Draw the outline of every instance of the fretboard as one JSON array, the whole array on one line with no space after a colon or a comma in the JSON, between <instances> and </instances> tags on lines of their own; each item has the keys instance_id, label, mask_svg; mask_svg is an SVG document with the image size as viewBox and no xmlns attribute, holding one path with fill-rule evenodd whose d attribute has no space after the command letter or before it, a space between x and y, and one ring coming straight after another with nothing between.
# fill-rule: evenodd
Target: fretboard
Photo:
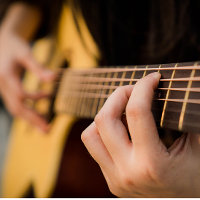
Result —
<instances>
[{"instance_id":1,"label":"fretboard","mask_svg":"<svg viewBox=\"0 0 200 200\"><path fill-rule=\"evenodd\" d=\"M158 88L155 92L152 108L152 112L156 121L157 127L166 128L182 131L200 132L200 66L198 66L198 62L189 63L181 63L171 64L140 66L110 67L87 69L66 69L63 73L55 103L55 109L56 113L62 113L64 112L82 118L94 118L110 95L117 87L125 85L133 85L141 78L149 74L150 73L158 71L162 74Z\"/></svg>"}]
</instances>

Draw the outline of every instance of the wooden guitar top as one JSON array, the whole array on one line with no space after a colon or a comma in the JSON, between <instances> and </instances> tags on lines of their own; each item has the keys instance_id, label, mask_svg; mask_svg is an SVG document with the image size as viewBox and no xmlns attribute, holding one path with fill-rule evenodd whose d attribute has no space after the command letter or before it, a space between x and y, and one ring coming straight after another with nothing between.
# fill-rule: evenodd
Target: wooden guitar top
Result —
<instances>
[{"instance_id":1,"label":"wooden guitar top","mask_svg":"<svg viewBox=\"0 0 200 200\"><path fill-rule=\"evenodd\" d=\"M45 134L41 132L35 127L21 119L15 119L12 128L10 135L6 159L4 165L2 184L2 197L24 197L32 185L35 193L35 197L50 197L54 189L55 185L63 149L72 126L76 120L74 117L64 114L60 114L55 116L51 123L51 129L49 133ZM71 67L94 67L98 64L85 49L75 26L71 10L68 5L64 5L60 21L56 48L49 64L48 67L52 69L59 67L59 58L64 57L68 62ZM38 62L44 65L49 55L50 47L52 44L52 40L48 38L38 41L34 46L33 53ZM99 57L99 51L87 28L86 24L83 19L81 13L77 13L78 20L82 35L88 50L97 57ZM24 86L29 92L38 90L40 83L34 75L27 73L24 82ZM49 102L46 98L37 102L35 106L40 113L44 114L48 112ZM52 89L52 85L50 84L42 88L48 91Z\"/></svg>"}]
</instances>

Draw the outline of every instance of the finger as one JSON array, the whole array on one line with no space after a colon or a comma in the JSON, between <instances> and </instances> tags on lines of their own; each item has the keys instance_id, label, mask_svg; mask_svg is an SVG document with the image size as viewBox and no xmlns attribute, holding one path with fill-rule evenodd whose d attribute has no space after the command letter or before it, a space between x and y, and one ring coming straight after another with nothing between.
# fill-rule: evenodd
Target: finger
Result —
<instances>
[{"instance_id":1,"label":"finger","mask_svg":"<svg viewBox=\"0 0 200 200\"><path fill-rule=\"evenodd\" d=\"M24 54L20 55L18 58L18 62L24 67L28 70L32 71L35 74L42 80L45 81L53 81L57 77L56 75L53 71L46 69L43 67L38 63L37 63L32 54L30 50L26 50Z\"/></svg>"},{"instance_id":2,"label":"finger","mask_svg":"<svg viewBox=\"0 0 200 200\"><path fill-rule=\"evenodd\" d=\"M28 108L27 107L23 105L22 109L21 107L21 113L20 111L19 117L23 117L22 118L27 120L28 121L32 124L36 126L41 132L48 132L49 130L49 126L46 120L33 110Z\"/></svg>"},{"instance_id":3,"label":"finger","mask_svg":"<svg viewBox=\"0 0 200 200\"><path fill-rule=\"evenodd\" d=\"M23 99L27 99L38 100L43 98L47 98L52 97L52 94L45 92L37 92L35 93L24 93L23 95Z\"/></svg>"},{"instance_id":4,"label":"finger","mask_svg":"<svg viewBox=\"0 0 200 200\"><path fill-rule=\"evenodd\" d=\"M134 147L134 149L142 149L148 152L155 151L159 150L157 149L163 147L158 134L157 129L151 109L154 92L158 85L160 77L160 73L153 73L138 81L135 86L128 103L126 110L127 120L132 140Z\"/></svg>"},{"instance_id":5,"label":"finger","mask_svg":"<svg viewBox=\"0 0 200 200\"><path fill-rule=\"evenodd\" d=\"M96 117L95 120L96 125L102 139L105 145L114 161L115 163L118 159L119 160L121 161L126 159L129 154L132 147L126 128L121 120L121 116L123 115L126 106L130 95L133 88L133 86L124 86L120 87L114 92L112 94L108 99L99 113Z\"/></svg>"},{"instance_id":6,"label":"finger","mask_svg":"<svg viewBox=\"0 0 200 200\"><path fill-rule=\"evenodd\" d=\"M82 133L81 138L84 144L91 155L95 161L99 164L101 168L105 169L109 170L107 169L113 168L114 163L102 140L96 127L95 123L94 122Z\"/></svg>"},{"instance_id":7,"label":"finger","mask_svg":"<svg viewBox=\"0 0 200 200\"><path fill-rule=\"evenodd\" d=\"M127 130L128 133L129 131L128 125L127 121L126 116L127 115L123 114L122 113L121 120L126 128Z\"/></svg>"}]
</instances>

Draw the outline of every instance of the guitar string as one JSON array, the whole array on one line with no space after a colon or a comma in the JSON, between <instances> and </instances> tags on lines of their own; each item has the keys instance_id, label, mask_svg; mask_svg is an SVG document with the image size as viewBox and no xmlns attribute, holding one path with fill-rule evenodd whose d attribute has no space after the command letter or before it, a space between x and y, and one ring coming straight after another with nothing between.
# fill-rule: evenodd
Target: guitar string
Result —
<instances>
[{"instance_id":1,"label":"guitar string","mask_svg":"<svg viewBox=\"0 0 200 200\"><path fill-rule=\"evenodd\" d=\"M199 123L198 123L184 122L184 126L191 126L196 128L200 128ZM164 123L177 124L178 127L179 121L171 121L165 120ZM161 120L156 120L154 121L160 123ZM162 128L161 126L160 128Z\"/></svg>"},{"instance_id":2,"label":"guitar string","mask_svg":"<svg viewBox=\"0 0 200 200\"><path fill-rule=\"evenodd\" d=\"M185 110L187 111L184 113L189 114L200 116L200 113L193 110L194 111L189 110ZM167 108L169 109L166 109L166 112L180 113L181 112L181 108L180 110L171 109ZM150 110L155 111L163 111L163 109L159 108L161 109L155 108L154 107Z\"/></svg>"},{"instance_id":3,"label":"guitar string","mask_svg":"<svg viewBox=\"0 0 200 200\"><path fill-rule=\"evenodd\" d=\"M161 128L165 128L166 127L165 124L168 124L167 128L168 127L169 128L169 124L172 124L177 125L177 131L178 129L179 121L174 121L164 120L163 125L162 127L160 126L156 126ZM196 128L200 128L199 123L190 122L184 121L183 127L184 126L188 126ZM161 120L155 120L155 122L160 124Z\"/></svg>"},{"instance_id":4,"label":"guitar string","mask_svg":"<svg viewBox=\"0 0 200 200\"><path fill-rule=\"evenodd\" d=\"M171 90L180 91L190 91L199 92L200 90L199 90L200 88L171 88ZM185 77L187 78L179 78L174 80L174 78L172 81L200 81L199 77L191 78ZM200 101L199 101L195 99L190 99L186 101L192 103L196 103L200 104ZM184 102L185 102L184 100L180 99L167 99L167 101ZM120 78L121 79L116 81L118 81L122 82L123 81L130 81L129 79L127 80L128 79L123 80ZM172 80L170 79L161 79L161 81L170 81ZM160 88L158 89L165 90L169 90L169 88ZM140 79L138 79L131 79L131 81L136 81ZM165 100L166 102L166 99L154 99L157 100ZM101 82L96 80L94 81L91 82ZM195 124L193 123L190 125L195 126ZM76 77L81 78L80 76L73 76ZM100 84L101 89L106 89L102 87L101 86ZM82 78L87 79L87 77L82 77ZM192 69L191 67L189 68L189 67L186 69ZM163 68L161 68L161 70L166 70ZM104 77L103 82L105 82L105 78ZM174 121L172 122L178 124L178 122L174 122ZM90 87L89 86L90 90L94 88L92 88ZM151 68L150 70L154 71L152 70L155 70ZM143 70L137 70L140 71L145 71ZM184 66L184 71L186 68ZM196 66L195 69L198 69ZM124 72L124 69L121 70ZM145 70L147 70L146 67ZM133 71L133 69L130 70ZM113 79L111 80L112 82L113 80ZM116 79L114 80L115 81L117 80ZM91 86L94 87L94 86L95 85ZM95 89L99 89L97 88L95 88ZM165 122L167 122L166 119ZM168 123L170 123L169 120ZM95 73L96 75L96 70ZM117 88L112 88L115 89ZM169 112L168 109L167 111ZM159 121L161 120L156 120ZM199 127L198 124L197 126ZM80 87L79 89L81 89ZM93 96L92 98L94 98ZM104 96L103 98L105 98ZM190 124L189 122L188 124ZM101 72L102 74L102 71ZM186 112L187 114L187 111Z\"/></svg>"},{"instance_id":5,"label":"guitar string","mask_svg":"<svg viewBox=\"0 0 200 200\"><path fill-rule=\"evenodd\" d=\"M64 68L57 69L52 70L55 71L56 74L62 74L66 72L72 72L78 74L82 74L99 73L108 73L121 72L136 71L159 71L167 71L176 69L177 70L191 70L195 69L196 70L200 70L200 65L195 66L197 67L191 66L181 66L176 68L174 67L152 68L147 68L149 69L143 68L134 68L134 66L127 66L130 68L91 68L71 68L63 69Z\"/></svg>"},{"instance_id":6,"label":"guitar string","mask_svg":"<svg viewBox=\"0 0 200 200\"><path fill-rule=\"evenodd\" d=\"M108 89L116 89L120 86L108 85L104 85L90 84L87 88L87 90L91 90L91 89L95 90ZM157 90L165 90L180 91L187 91L196 92L200 92L200 87L190 88L177 88L173 87L175 88L157 88ZM75 84L74 84L72 88L73 90L76 89L83 89L86 84L82 84L79 83ZM125 86L129 85L127 84L128 85L123 85Z\"/></svg>"},{"instance_id":7,"label":"guitar string","mask_svg":"<svg viewBox=\"0 0 200 200\"><path fill-rule=\"evenodd\" d=\"M158 90L167 90L171 89L169 90L180 91L184 91L199 92L199 88L158 88ZM100 85L100 87L94 87L91 89L102 89L104 87L108 89L108 88L111 89L115 89L119 86L110 86ZM99 98L103 97L98 95L100 94L90 93L88 93L86 94L91 96L86 96L86 98L90 97L91 98L97 98L101 97ZM185 101L189 103L194 103L199 104L200 102L200 100L194 99L188 99L190 100ZM180 99L169 99L169 101L182 102L186 102L184 101ZM76 93L73 89L73 93L77 95L78 94L80 94L84 92L79 92L78 90ZM156 99L158 100L162 100L166 101L166 99ZM88 86L88 89L90 89L92 88ZM65 89L65 94L67 91ZM62 97L60 94L59 97ZM67 92L69 93L71 92L69 91ZM85 94L85 92L83 93ZM103 98L105 98L104 96Z\"/></svg>"},{"instance_id":8,"label":"guitar string","mask_svg":"<svg viewBox=\"0 0 200 200\"><path fill-rule=\"evenodd\" d=\"M186 122L185 120L184 125L185 126L189 126L197 128L200 128L199 123ZM180 121L173 121L165 120L164 123L168 123L168 124L171 123L169 124L174 124L178 126L179 122ZM57 112L61 113L65 113L65 111L63 110L61 110ZM156 120L154 121L160 124L160 121L162 120ZM156 125L157 128L162 128L162 127ZM80 115L77 117L86 117L81 115ZM90 116L90 118L94 118L96 116ZM75 112L73 113L71 113L71 115L75 114L77 116ZM165 128L165 124L163 126L164 129ZM169 125L168 126L169 128Z\"/></svg>"},{"instance_id":9,"label":"guitar string","mask_svg":"<svg viewBox=\"0 0 200 200\"><path fill-rule=\"evenodd\" d=\"M92 82L109 82L113 81L118 82L118 81L123 82L125 81L130 82L140 80L138 79L125 79L119 78L117 81L117 78L113 79L114 78L109 78L109 80L106 78L92 77L93 78L95 78L95 80L93 79ZM192 81L194 80L199 81L199 77L194 77L196 78L179 78L171 80L172 79L162 79L159 81ZM73 81L78 78L78 81L79 83L85 81L90 82L92 81L88 81L88 77L86 77L74 76ZM183 88L173 88L170 90L183 91L188 91L188 88L187 89ZM187 102L198 104L199 104L199 101L195 99L189 99ZM186 102L181 99L171 99L167 100L168 101L181 102ZM192 91L199 92L199 89L197 88L190 88L189 90ZM148 68L150 69L145 68L145 70L145 71L150 70L158 69L158 68ZM115 71L122 70L123 72L125 71L124 69L114 69ZM192 67L185 67L182 69L192 69ZM161 88L161 90L169 90L169 88ZM139 69L138 71L144 71L144 69L140 68ZM97 70L96 72L97 69L92 70L93 71L94 71L96 75ZM160 69L158 70L163 70L167 68L159 68ZM166 100L167 99L156 99L158 100L162 100L166 101ZM91 98L95 98L97 97L96 94L92 94L96 96ZM133 69L128 69L129 70L133 71ZM101 88L102 89L106 89L104 88L100 86ZM98 69L101 71L102 73L102 69ZM196 65L195 68L196 69L197 69ZM106 72L108 71L106 68ZM96 88L94 89L98 89L100 88ZM170 68L172 69L176 68L174 67L175 68ZM178 68L181 69L181 67ZM134 71L136 71L135 68ZM90 87L89 87L90 89L92 88ZM94 88L94 83L93 86ZM167 69L169 69L168 67ZM104 68L103 70L105 70ZM91 69L90 71L91 73ZM91 76L91 74L89 75ZM84 85L83 83L82 85ZM79 89L81 89L80 87ZM88 98L87 96L86 98ZM85 93L84 94L85 96Z\"/></svg>"},{"instance_id":10,"label":"guitar string","mask_svg":"<svg viewBox=\"0 0 200 200\"><path fill-rule=\"evenodd\" d=\"M189 122L185 121L184 124L184 126L192 126L198 128L200 128L199 123ZM178 124L177 125L178 127L179 121L173 121L165 120L164 123ZM167 112L177 112L179 111L171 110L169 111L168 109ZM77 116L82 117L86 117L84 115L80 114ZM162 121L160 120L156 120L155 118L155 122L161 123L160 122ZM73 114L73 112L69 113L73 115L74 114L78 115L74 112ZM157 109L151 109L152 111L156 111ZM62 112L64 112L66 111L62 109L61 113ZM184 112L187 114L192 114L190 113ZM199 117L199 114L195 114L198 115ZM163 109L158 109L160 110L161 110ZM158 126L158 127L162 128L159 126Z\"/></svg>"},{"instance_id":11,"label":"guitar string","mask_svg":"<svg viewBox=\"0 0 200 200\"><path fill-rule=\"evenodd\" d=\"M73 79L73 81L81 82L85 83L84 82L96 83L94 82L113 82L111 81L119 82L123 81L124 82L128 82L132 81L136 82L141 79L139 78L132 78L134 79L128 78L108 78L104 77L106 78L96 77L90 77L90 79L88 82L88 77L76 76L74 76ZM185 82L183 81L200 81L200 76L195 76L197 77L189 78L191 77L182 78L178 78L170 79L172 78L166 79L161 78L160 81L162 82L177 81L175 82L180 81L181 83L181 81ZM65 81L61 81L57 82L55 80L55 83L60 84L61 84Z\"/></svg>"},{"instance_id":12,"label":"guitar string","mask_svg":"<svg viewBox=\"0 0 200 200\"><path fill-rule=\"evenodd\" d=\"M200 116L200 114L194 111L191 111L187 110L186 109L185 114L190 114L198 116ZM167 108L166 113L180 113L180 111L178 110L172 109L174 110L170 109L168 109ZM162 109L152 108L151 111L158 111L162 112ZM59 109L59 112L67 112L67 113L69 112L64 109ZM71 115L76 114L77 115L76 112L70 112L70 114L73 114ZM83 114L81 114L77 116L82 116L86 117L88 117L83 115ZM154 120L159 122L162 120ZM178 125L178 121L176 122L176 121L172 123L177 123ZM163 122L168 122L170 121L166 121L166 120Z\"/></svg>"},{"instance_id":13,"label":"guitar string","mask_svg":"<svg viewBox=\"0 0 200 200\"><path fill-rule=\"evenodd\" d=\"M74 92L75 91L71 92L73 95L74 96L79 96L80 98L80 95L85 96L85 98L99 98L99 99L103 98L107 98L110 96L106 94L91 93L83 92L78 92L80 91ZM182 99L173 99L157 98L152 99L155 100L164 101L179 102L183 102L181 103L185 102L195 104L200 104L200 100L198 99L190 99L186 100ZM58 95L57 98L62 98L62 96L60 95ZM69 91L68 93L71 98L72 96L72 94L71 96Z\"/></svg>"}]
</instances>

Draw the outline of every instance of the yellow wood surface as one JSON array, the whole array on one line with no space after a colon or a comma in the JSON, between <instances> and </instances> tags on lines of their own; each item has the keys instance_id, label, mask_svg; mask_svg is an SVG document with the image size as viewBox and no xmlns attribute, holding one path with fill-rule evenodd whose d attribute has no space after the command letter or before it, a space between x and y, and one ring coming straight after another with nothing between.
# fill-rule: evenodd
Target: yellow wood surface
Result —
<instances>
[{"instance_id":1,"label":"yellow wood surface","mask_svg":"<svg viewBox=\"0 0 200 200\"><path fill-rule=\"evenodd\" d=\"M10 135L6 158L2 174L2 197L23 197L28 191L31 186L33 186L35 197L50 197L55 186L62 154L64 146L66 142L71 128L76 120L74 117L64 114L60 114L55 117L51 123L51 129L49 133L45 134L42 133L36 128L22 119L15 119L12 128ZM58 34L56 50L53 57L47 67L52 68L57 68L59 65L59 55L62 55L69 63L71 67L95 67L97 64L91 54L98 58L100 57L99 51L89 32L80 12L78 14L78 20L84 40L87 46L87 51L84 47L74 24L71 9L65 5L62 12ZM47 38L36 43L33 49L33 53L36 59L42 64L46 64L46 61L52 41ZM29 91L35 91L41 89L39 80L33 75L27 72L24 82L24 87ZM35 106L40 113L44 113L48 112L49 100L44 99L37 102L36 106ZM50 84L44 84L42 88L48 91L52 91L52 85Z\"/></svg>"}]
</instances>

